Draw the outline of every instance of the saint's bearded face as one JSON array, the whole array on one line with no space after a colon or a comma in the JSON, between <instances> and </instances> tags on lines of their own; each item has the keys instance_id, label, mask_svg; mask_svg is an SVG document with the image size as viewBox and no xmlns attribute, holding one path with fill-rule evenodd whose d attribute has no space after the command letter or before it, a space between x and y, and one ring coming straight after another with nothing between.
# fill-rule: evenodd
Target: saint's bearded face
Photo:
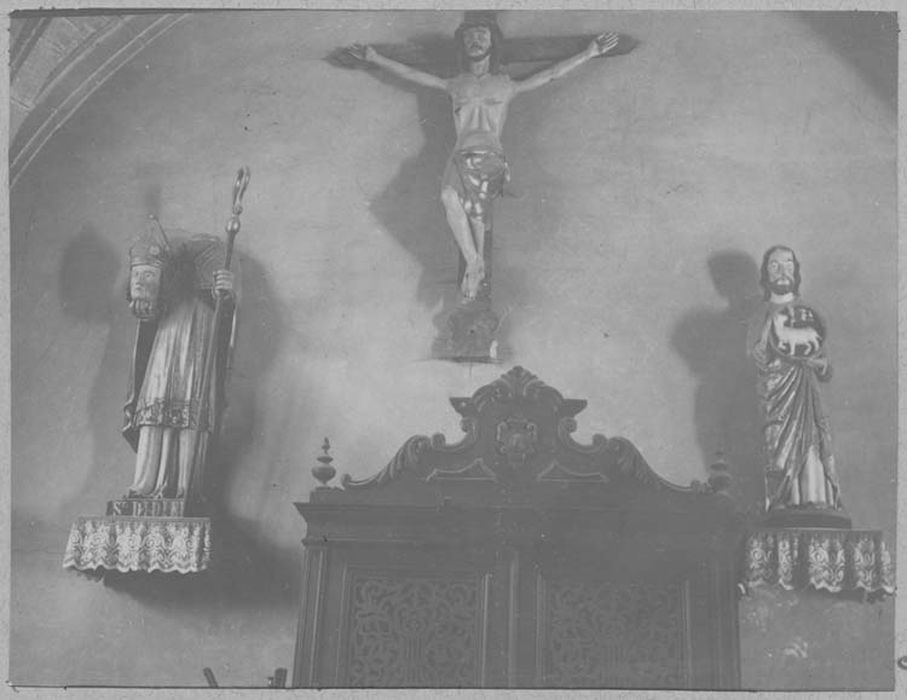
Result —
<instances>
[{"instance_id":1,"label":"saint's bearded face","mask_svg":"<svg viewBox=\"0 0 907 700\"><path fill-rule=\"evenodd\" d=\"M783 248L779 248L771 253L766 263L767 281L769 289L774 294L783 295L796 291L796 263L792 251Z\"/></svg>"},{"instance_id":2,"label":"saint's bearded face","mask_svg":"<svg viewBox=\"0 0 907 700\"><path fill-rule=\"evenodd\" d=\"M159 298L161 275L161 268L147 264L136 264L131 267L130 274L130 305L135 316L142 320L149 320L157 317L160 310Z\"/></svg>"},{"instance_id":3,"label":"saint's bearded face","mask_svg":"<svg viewBox=\"0 0 907 700\"><path fill-rule=\"evenodd\" d=\"M490 55L492 47L492 38L490 30L486 27L479 26L466 29L463 34L463 44L466 55L471 61L477 62L483 60Z\"/></svg>"}]
</instances>

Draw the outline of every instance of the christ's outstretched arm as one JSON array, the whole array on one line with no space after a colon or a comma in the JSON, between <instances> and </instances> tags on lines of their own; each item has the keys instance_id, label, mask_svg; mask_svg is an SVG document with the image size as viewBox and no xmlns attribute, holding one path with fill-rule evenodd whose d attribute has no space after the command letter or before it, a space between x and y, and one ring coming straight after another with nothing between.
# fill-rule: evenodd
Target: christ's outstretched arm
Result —
<instances>
[{"instance_id":1,"label":"christ's outstretched arm","mask_svg":"<svg viewBox=\"0 0 907 700\"><path fill-rule=\"evenodd\" d=\"M441 89L446 89L447 81L435 75L421 71L383 56L370 46L361 44L354 44L346 49L349 54L358 60L375 64L404 79L423 86Z\"/></svg>"},{"instance_id":2,"label":"christ's outstretched arm","mask_svg":"<svg viewBox=\"0 0 907 700\"><path fill-rule=\"evenodd\" d=\"M595 38L584 51L516 83L516 92L520 93L532 90L563 76L591 59L605 54L617 45L620 36L614 33L606 33Z\"/></svg>"}]
</instances>

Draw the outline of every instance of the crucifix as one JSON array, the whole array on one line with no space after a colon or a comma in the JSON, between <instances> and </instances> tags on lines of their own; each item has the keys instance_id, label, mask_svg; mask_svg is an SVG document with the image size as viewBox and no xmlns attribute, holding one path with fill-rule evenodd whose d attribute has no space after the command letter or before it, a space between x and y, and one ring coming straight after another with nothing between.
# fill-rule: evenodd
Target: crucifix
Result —
<instances>
[{"instance_id":1,"label":"crucifix","mask_svg":"<svg viewBox=\"0 0 907 700\"><path fill-rule=\"evenodd\" d=\"M450 59L451 51L432 47L355 44L333 55L334 60L342 65L363 64L382 68L413 84L445 91L451 99L457 140L444 171L440 196L448 224L460 252L460 287L462 304L450 318L453 351L450 359L493 359L493 335L498 323L490 305L492 203L502 193L511 176L500 139L510 103L517 96L558 79L591 59L608 54L625 53L631 48L613 32L589 37L565 37L557 39L520 39L505 43L494 12L467 12L454 37L453 51L459 63L459 73L448 79L437 74ZM515 81L501 67L506 56L508 64L546 61L554 64Z\"/></svg>"}]
</instances>

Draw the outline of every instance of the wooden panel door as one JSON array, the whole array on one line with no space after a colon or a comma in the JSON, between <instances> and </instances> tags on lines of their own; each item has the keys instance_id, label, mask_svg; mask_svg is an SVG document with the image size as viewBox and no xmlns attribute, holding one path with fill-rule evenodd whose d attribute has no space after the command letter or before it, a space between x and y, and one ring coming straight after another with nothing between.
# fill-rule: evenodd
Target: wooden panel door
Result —
<instances>
[{"instance_id":1,"label":"wooden panel door","mask_svg":"<svg viewBox=\"0 0 907 700\"><path fill-rule=\"evenodd\" d=\"M508 661L509 569L491 550L470 552L462 549L417 547L383 544L369 548L330 548L328 571L321 589L322 611L319 634L300 645L308 651L297 655L297 663L312 663L312 674L299 673L299 684L312 687L426 687L430 688L503 687L508 684Z\"/></svg>"}]
</instances>

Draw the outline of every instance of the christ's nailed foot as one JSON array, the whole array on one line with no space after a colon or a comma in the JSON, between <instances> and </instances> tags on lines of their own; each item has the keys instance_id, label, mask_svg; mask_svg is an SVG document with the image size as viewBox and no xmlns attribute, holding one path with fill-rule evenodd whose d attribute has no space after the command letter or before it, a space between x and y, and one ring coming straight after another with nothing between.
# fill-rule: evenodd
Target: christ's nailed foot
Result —
<instances>
[{"instance_id":1,"label":"christ's nailed foot","mask_svg":"<svg viewBox=\"0 0 907 700\"><path fill-rule=\"evenodd\" d=\"M462 292L465 297L470 300L475 299L478 293L481 284L485 276L484 261L480 258L475 261L467 265L463 279L462 286Z\"/></svg>"}]
</instances>

